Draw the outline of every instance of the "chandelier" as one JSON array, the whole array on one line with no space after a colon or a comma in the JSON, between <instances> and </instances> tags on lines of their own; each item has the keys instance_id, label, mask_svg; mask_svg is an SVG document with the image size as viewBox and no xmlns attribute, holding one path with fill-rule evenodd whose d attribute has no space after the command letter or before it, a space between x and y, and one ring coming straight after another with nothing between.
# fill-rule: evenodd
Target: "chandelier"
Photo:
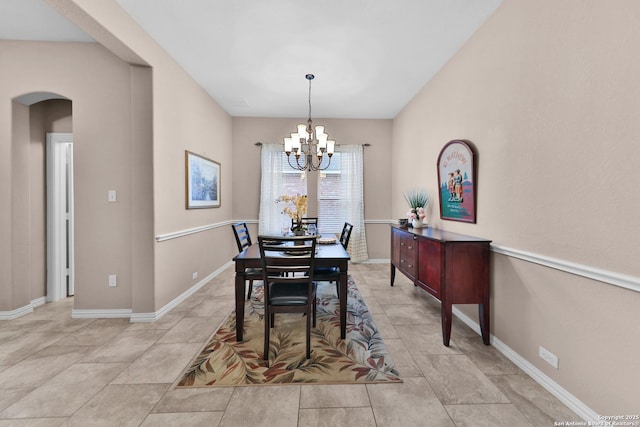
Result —
<instances>
[{"instance_id":1,"label":"chandelier","mask_svg":"<svg viewBox=\"0 0 640 427\"><path fill-rule=\"evenodd\" d=\"M312 74L306 74L305 77L309 82L309 111L307 124L297 124L297 131L289 137L284 137L284 150L287 156L289 165L294 169L302 171L307 170L311 171L324 170L328 168L331 162L331 158L334 152L335 141L328 140L328 136L324 131L324 126L313 126L311 115L311 81L316 77ZM295 163L292 163L292 151L295 157ZM328 161L323 163L323 159L328 157Z\"/></svg>"}]
</instances>

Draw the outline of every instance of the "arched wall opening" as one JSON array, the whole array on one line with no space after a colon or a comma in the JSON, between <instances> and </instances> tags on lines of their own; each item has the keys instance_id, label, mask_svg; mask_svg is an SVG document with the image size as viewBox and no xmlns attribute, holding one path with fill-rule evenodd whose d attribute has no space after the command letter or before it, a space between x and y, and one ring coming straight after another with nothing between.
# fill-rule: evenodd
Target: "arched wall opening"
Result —
<instances>
[{"instance_id":1,"label":"arched wall opening","mask_svg":"<svg viewBox=\"0 0 640 427\"><path fill-rule=\"evenodd\" d=\"M47 158L46 133L73 133L72 101L60 94L49 92L29 92L13 99L12 136L13 168L12 193L17 196L14 200L15 207L12 211L13 237L13 277L16 296L21 299L27 299L31 308L43 304L47 297Z\"/></svg>"},{"instance_id":2,"label":"arched wall opening","mask_svg":"<svg viewBox=\"0 0 640 427\"><path fill-rule=\"evenodd\" d=\"M36 115L49 122L53 131L73 130L74 198L75 293L71 315L75 318L129 317L134 313L152 313L156 310L154 274L154 160L153 137L153 70L149 67L131 66L97 43L50 43L11 41L0 41L3 52L3 78L0 83L0 120L0 233L4 238L0 240L0 320L11 320L30 312L36 304L44 301L44 266L32 270L32 265L44 265L44 261L33 262L31 257L43 252L43 230L37 232L31 222L43 221L32 216L31 185L36 185L43 178L31 177L31 163L37 163L30 147L31 128L36 126L44 139L44 125L36 125ZM55 103L66 103L66 112L60 115L52 113L51 106ZM117 286L110 286L110 275L117 275ZM113 191L117 192L117 201L111 202L108 196Z\"/></svg>"}]
</instances>

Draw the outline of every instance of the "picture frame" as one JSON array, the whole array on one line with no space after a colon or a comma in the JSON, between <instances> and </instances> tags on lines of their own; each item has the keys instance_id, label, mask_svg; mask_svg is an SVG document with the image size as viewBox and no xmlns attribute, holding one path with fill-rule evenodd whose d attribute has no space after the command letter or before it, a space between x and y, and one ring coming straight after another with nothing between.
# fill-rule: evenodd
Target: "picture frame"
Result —
<instances>
[{"instance_id":1,"label":"picture frame","mask_svg":"<svg viewBox=\"0 0 640 427\"><path fill-rule=\"evenodd\" d=\"M221 192L220 179L221 167L220 163L189 151L185 149L186 194L186 209L216 208L221 206Z\"/></svg>"},{"instance_id":2,"label":"picture frame","mask_svg":"<svg viewBox=\"0 0 640 427\"><path fill-rule=\"evenodd\" d=\"M472 223L476 223L476 199L477 195L476 184L477 179L474 148L467 140L451 140L441 149L437 162L440 208L440 219Z\"/></svg>"}]
</instances>

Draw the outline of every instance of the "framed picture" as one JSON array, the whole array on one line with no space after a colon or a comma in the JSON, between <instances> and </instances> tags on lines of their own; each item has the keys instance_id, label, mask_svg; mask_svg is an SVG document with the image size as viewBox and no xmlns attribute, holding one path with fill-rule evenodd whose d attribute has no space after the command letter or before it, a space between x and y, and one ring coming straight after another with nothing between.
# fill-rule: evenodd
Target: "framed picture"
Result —
<instances>
[{"instance_id":1,"label":"framed picture","mask_svg":"<svg viewBox=\"0 0 640 427\"><path fill-rule=\"evenodd\" d=\"M186 209L213 208L220 207L220 165L219 163L188 151L185 151L186 189Z\"/></svg>"},{"instance_id":2,"label":"framed picture","mask_svg":"<svg viewBox=\"0 0 640 427\"><path fill-rule=\"evenodd\" d=\"M439 155L437 163L440 206L440 215L441 219L465 222L476 223L476 182L475 159L473 148L467 141L459 140L451 140L443 147Z\"/></svg>"}]
</instances>

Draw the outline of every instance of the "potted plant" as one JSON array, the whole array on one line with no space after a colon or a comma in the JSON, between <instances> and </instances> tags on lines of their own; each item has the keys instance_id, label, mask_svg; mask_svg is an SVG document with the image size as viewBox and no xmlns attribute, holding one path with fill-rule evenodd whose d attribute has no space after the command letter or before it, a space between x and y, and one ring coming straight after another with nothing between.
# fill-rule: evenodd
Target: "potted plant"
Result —
<instances>
[{"instance_id":1,"label":"potted plant","mask_svg":"<svg viewBox=\"0 0 640 427\"><path fill-rule=\"evenodd\" d=\"M276 204L281 202L291 204L284 207L281 213L288 215L293 220L294 224L291 231L296 235L305 235L305 229L302 220L307 211L308 200L307 195L296 194L295 196L286 195L282 195L276 199Z\"/></svg>"},{"instance_id":2,"label":"potted plant","mask_svg":"<svg viewBox=\"0 0 640 427\"><path fill-rule=\"evenodd\" d=\"M429 197L426 191L422 190L413 190L404 194L404 195L411 209L407 212L407 216L413 228L420 228L424 226L423 221L426 216L426 208L429 201Z\"/></svg>"}]
</instances>

